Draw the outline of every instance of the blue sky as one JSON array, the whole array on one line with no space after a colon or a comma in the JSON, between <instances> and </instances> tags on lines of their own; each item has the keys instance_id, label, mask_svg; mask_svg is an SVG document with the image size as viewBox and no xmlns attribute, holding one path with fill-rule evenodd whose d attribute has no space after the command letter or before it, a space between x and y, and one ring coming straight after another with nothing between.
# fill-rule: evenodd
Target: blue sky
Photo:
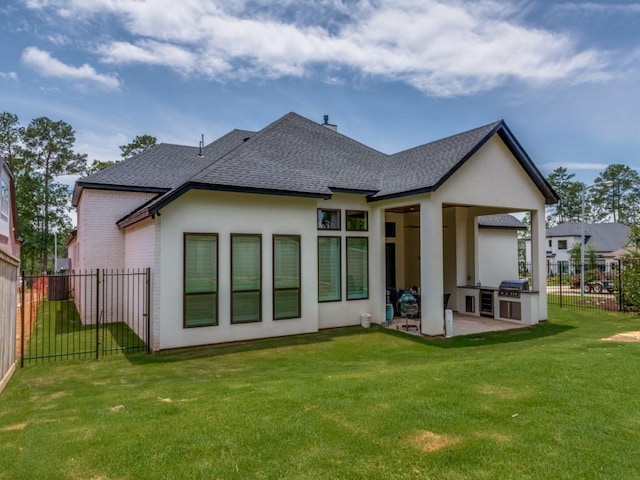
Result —
<instances>
[{"instance_id":1,"label":"blue sky","mask_svg":"<svg viewBox=\"0 0 640 480\"><path fill-rule=\"evenodd\" d=\"M90 161L120 159L119 147L137 135L152 134L162 142L197 145L203 133L207 144L233 128L258 130L291 110L321 123L324 113L348 136L389 154L503 118L545 175L561 165L589 184L608 164L621 163L640 169L640 3L516 1L346 0L56 0L5 0L0 7L0 110L17 114L24 125L37 116L66 120L76 131L76 151L87 153Z\"/></svg>"}]
</instances>

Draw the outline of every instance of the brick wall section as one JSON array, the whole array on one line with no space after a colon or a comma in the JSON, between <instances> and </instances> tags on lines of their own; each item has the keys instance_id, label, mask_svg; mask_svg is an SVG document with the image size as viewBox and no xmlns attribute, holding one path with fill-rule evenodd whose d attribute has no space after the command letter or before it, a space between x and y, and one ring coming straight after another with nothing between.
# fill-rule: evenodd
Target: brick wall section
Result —
<instances>
[{"instance_id":1,"label":"brick wall section","mask_svg":"<svg viewBox=\"0 0 640 480\"><path fill-rule=\"evenodd\" d=\"M153 267L155 244L154 238L155 232L155 220L148 218L125 229L125 252L124 259L126 268L142 268Z\"/></svg>"},{"instance_id":2,"label":"brick wall section","mask_svg":"<svg viewBox=\"0 0 640 480\"><path fill-rule=\"evenodd\" d=\"M77 255L73 269L77 272L93 271L97 269L113 270L126 268L125 257L126 245L125 232L117 227L116 222L139 206L156 195L149 193L113 191L92 189L84 189L77 207L78 232L77 237ZM95 283L89 282L81 282L77 285L73 285L75 302L85 324L93 324L98 313L96 311ZM102 305L100 309L102 317L105 321L112 317L112 311L121 311L120 300L118 303Z\"/></svg>"},{"instance_id":3,"label":"brick wall section","mask_svg":"<svg viewBox=\"0 0 640 480\"><path fill-rule=\"evenodd\" d=\"M107 268L112 269L125 268L125 233L117 227L116 222L137 207L155 196L155 194L148 193L111 191L88 189L84 189L78 205L78 241L79 249L76 269L84 269Z\"/></svg>"}]
</instances>

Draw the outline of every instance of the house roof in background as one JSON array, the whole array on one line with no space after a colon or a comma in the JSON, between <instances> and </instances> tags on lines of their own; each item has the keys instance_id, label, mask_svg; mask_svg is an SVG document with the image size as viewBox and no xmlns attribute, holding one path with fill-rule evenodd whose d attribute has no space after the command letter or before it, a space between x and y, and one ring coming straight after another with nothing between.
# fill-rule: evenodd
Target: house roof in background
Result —
<instances>
[{"instance_id":1,"label":"house roof in background","mask_svg":"<svg viewBox=\"0 0 640 480\"><path fill-rule=\"evenodd\" d=\"M528 229L526 225L514 216L509 214L496 214L492 215L478 216L478 226L482 228L512 229L524 230Z\"/></svg>"},{"instance_id":2,"label":"house roof in background","mask_svg":"<svg viewBox=\"0 0 640 480\"><path fill-rule=\"evenodd\" d=\"M631 231L630 227L619 223L612 223L585 224L585 245L592 248L598 252L612 252L620 249L624 247L628 244ZM546 237L581 237L581 222L571 222L558 225L546 231Z\"/></svg>"}]
</instances>

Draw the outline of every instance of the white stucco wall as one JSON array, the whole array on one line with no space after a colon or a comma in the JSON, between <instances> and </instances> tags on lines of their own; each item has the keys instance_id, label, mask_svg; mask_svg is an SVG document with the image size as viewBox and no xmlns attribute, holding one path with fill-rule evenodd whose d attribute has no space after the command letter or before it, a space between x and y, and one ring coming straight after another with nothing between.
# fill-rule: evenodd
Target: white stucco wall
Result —
<instances>
[{"instance_id":1,"label":"white stucco wall","mask_svg":"<svg viewBox=\"0 0 640 480\"><path fill-rule=\"evenodd\" d=\"M516 230L483 228L479 228L479 259L480 281L483 286L489 286L498 287L501 281L506 280L514 280L519 278L518 267L518 243Z\"/></svg>"},{"instance_id":2,"label":"white stucco wall","mask_svg":"<svg viewBox=\"0 0 640 480\"><path fill-rule=\"evenodd\" d=\"M157 348L163 349L314 332L318 329L316 230L316 200L300 198L205 191L190 191L162 209L160 220L160 248L162 260L158 276L153 279L160 282L156 299L158 308L154 308L154 325L157 321ZM183 235L185 233L218 233L218 326L183 328ZM232 325L230 321L231 276L230 269L230 237L232 233L262 234L262 322ZM301 319L272 320L272 234L284 234L301 235Z\"/></svg>"},{"instance_id":3,"label":"white stucco wall","mask_svg":"<svg viewBox=\"0 0 640 480\"><path fill-rule=\"evenodd\" d=\"M317 208L332 209L340 209L342 217L341 231L315 231L315 235L337 236L341 237L341 250L342 297L341 301L317 303L318 313L318 325L320 329L360 324L360 315L367 313L372 315L372 321L378 323L384 320L383 313L386 297L384 252L384 218L383 211L367 203L363 195L341 194L335 194L332 199L317 201ZM369 298L360 300L346 300L346 267L347 263L346 254L346 237L369 237ZM361 232L345 231L345 213L346 209L368 211L369 225L369 232Z\"/></svg>"}]
</instances>

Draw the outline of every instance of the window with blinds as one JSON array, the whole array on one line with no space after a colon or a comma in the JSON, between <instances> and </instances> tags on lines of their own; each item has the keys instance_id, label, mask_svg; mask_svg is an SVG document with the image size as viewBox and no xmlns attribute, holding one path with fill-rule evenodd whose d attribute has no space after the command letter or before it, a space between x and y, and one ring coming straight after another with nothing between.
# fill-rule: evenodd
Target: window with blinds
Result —
<instances>
[{"instance_id":1,"label":"window with blinds","mask_svg":"<svg viewBox=\"0 0 640 480\"><path fill-rule=\"evenodd\" d=\"M261 321L261 242L261 235L245 234L231 234L231 324L255 322Z\"/></svg>"},{"instance_id":2,"label":"window with blinds","mask_svg":"<svg viewBox=\"0 0 640 480\"><path fill-rule=\"evenodd\" d=\"M276 320L283 319L300 318L301 314L301 273L300 250L300 236L294 235L273 235L273 318Z\"/></svg>"},{"instance_id":3,"label":"window with blinds","mask_svg":"<svg viewBox=\"0 0 640 480\"><path fill-rule=\"evenodd\" d=\"M368 238L364 237L347 237L347 300L364 299L368 299Z\"/></svg>"},{"instance_id":4,"label":"window with blinds","mask_svg":"<svg viewBox=\"0 0 640 480\"><path fill-rule=\"evenodd\" d=\"M341 300L341 237L318 237L318 301L322 302L337 301Z\"/></svg>"},{"instance_id":5,"label":"window with blinds","mask_svg":"<svg viewBox=\"0 0 640 480\"><path fill-rule=\"evenodd\" d=\"M218 267L218 234L185 233L184 237L183 312L183 328L218 325L217 313L218 309L217 289Z\"/></svg>"}]
</instances>

